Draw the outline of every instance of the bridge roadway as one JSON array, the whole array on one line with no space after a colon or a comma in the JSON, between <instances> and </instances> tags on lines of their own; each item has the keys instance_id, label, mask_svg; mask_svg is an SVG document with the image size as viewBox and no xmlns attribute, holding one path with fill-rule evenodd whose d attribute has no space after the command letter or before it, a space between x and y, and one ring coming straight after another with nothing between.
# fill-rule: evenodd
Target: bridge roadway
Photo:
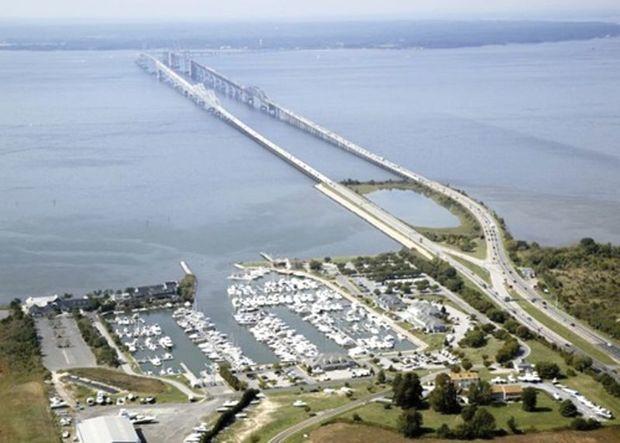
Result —
<instances>
[{"instance_id":1,"label":"bridge roadway","mask_svg":"<svg viewBox=\"0 0 620 443\"><path fill-rule=\"evenodd\" d=\"M518 320L550 341L567 350L578 350L575 346L547 326L531 317L521 306L510 301L512 298L505 285L506 279L511 278L517 283L519 276L504 252L500 227L490 210L466 195L449 187L428 179L359 146L305 118L270 101L262 91L243 87L226 79L223 75L217 73L217 78L212 77L214 71L191 61L188 75L202 82L211 78L210 83L226 94L269 113L274 116L355 155L406 179L415 181L455 200L468 209L477 219L484 230L489 255L486 260L487 268L491 272L492 288L468 268L452 257L445 248L430 241L406 224L349 189L328 178L261 135L232 115L210 97L202 85L193 85L172 69L151 56L141 55L154 62L158 76L163 73L173 86L229 124L298 169L318 183L317 188L326 195L364 219L407 247L414 247L427 257L438 257L448 262L499 305L513 314ZM584 328L582 336L598 346L608 355L617 360L613 345L609 347L604 339L575 320L573 329ZM532 294L527 291L527 285L515 284L514 289L527 300L532 301ZM595 359L595 366L615 376L615 372L606 364ZM260 91L259 95L251 97L253 91Z\"/></svg>"},{"instance_id":2,"label":"bridge roadway","mask_svg":"<svg viewBox=\"0 0 620 443\"><path fill-rule=\"evenodd\" d=\"M201 73L201 79L205 79L216 89L235 99L242 101L280 120L378 166L396 175L416 182L457 201L473 214L483 228L489 253L482 265L490 271L495 300L511 298L505 284L512 286L516 293L535 308L555 321L564 325L598 348L613 360L620 362L620 347L598 332L587 326L559 308L548 304L545 309L541 309L540 297L536 290L526 283L514 267L504 248L500 227L493 213L482 204L461 192L417 174L348 140L334 132L269 99L263 91L255 87L244 87L211 68L192 61L193 72ZM526 323L541 333L543 325L534 322L520 306L514 304L504 306L512 312L519 311L524 319L531 319ZM547 338L568 350L575 350L574 346L555 333L556 339ZM448 260L452 265L460 270L467 269L451 258L445 258L445 253L443 258Z\"/></svg>"}]
</instances>

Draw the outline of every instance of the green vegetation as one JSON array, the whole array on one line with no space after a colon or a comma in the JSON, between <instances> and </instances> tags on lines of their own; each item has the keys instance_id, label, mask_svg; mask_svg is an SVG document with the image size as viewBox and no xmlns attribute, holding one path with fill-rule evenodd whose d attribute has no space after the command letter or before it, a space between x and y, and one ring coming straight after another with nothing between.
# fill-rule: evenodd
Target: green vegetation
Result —
<instances>
[{"instance_id":1,"label":"green vegetation","mask_svg":"<svg viewBox=\"0 0 620 443\"><path fill-rule=\"evenodd\" d=\"M75 316L77 324L82 336L86 342L91 348L99 365L105 365L114 367L118 367L120 363L116 351L109 345L107 341L94 326L89 318L76 313Z\"/></svg>"},{"instance_id":2,"label":"green vegetation","mask_svg":"<svg viewBox=\"0 0 620 443\"><path fill-rule=\"evenodd\" d=\"M489 284L491 284L490 272L486 269L468 260L458 256L450 254L453 258L462 264L473 272Z\"/></svg>"},{"instance_id":3,"label":"green vegetation","mask_svg":"<svg viewBox=\"0 0 620 443\"><path fill-rule=\"evenodd\" d=\"M507 244L511 257L516 264L533 268L538 276L540 288L549 292L550 297L557 300L567 311L588 323L593 327L605 332L616 339L620 339L620 299L617 295L620 291L620 247L607 244L600 244L589 238L583 238L578 245L559 248L541 247L537 244L511 240Z\"/></svg>"},{"instance_id":4,"label":"green vegetation","mask_svg":"<svg viewBox=\"0 0 620 443\"><path fill-rule=\"evenodd\" d=\"M504 343L501 348L497 352L495 358L499 364L504 364L512 360L518 355L520 347L518 341L513 337L509 337Z\"/></svg>"},{"instance_id":5,"label":"green vegetation","mask_svg":"<svg viewBox=\"0 0 620 443\"><path fill-rule=\"evenodd\" d=\"M140 377L135 375L131 375L114 369L100 368L79 368L67 371L71 374L110 385L126 391L137 393L141 393L153 395L162 395L167 393L172 389L178 391L160 380L154 378ZM183 394L179 393L182 400L187 400Z\"/></svg>"},{"instance_id":6,"label":"green vegetation","mask_svg":"<svg viewBox=\"0 0 620 443\"><path fill-rule=\"evenodd\" d=\"M577 408L571 400L567 399L563 401L562 401L560 405L559 410L560 414L564 417L574 417L578 415L578 410Z\"/></svg>"},{"instance_id":7,"label":"green vegetation","mask_svg":"<svg viewBox=\"0 0 620 443\"><path fill-rule=\"evenodd\" d=\"M569 387L585 394L592 401L610 410L616 417L620 416L620 395L616 396L607 390L606 386L600 381L600 376L593 374L576 372L571 376L567 376L561 382ZM532 362L544 361L557 364L562 374L567 375L571 368L567 361L572 361L572 358L567 355L565 359L559 352L554 350L537 340L528 340L527 343L531 350L528 360ZM609 386L613 386L609 381Z\"/></svg>"},{"instance_id":8,"label":"green vegetation","mask_svg":"<svg viewBox=\"0 0 620 443\"><path fill-rule=\"evenodd\" d=\"M219 433L224 429L235 421L235 415L242 411L256 398L259 391L254 389L248 389L243 394L241 398L235 406L220 415L209 431L203 434L201 438L201 443L211 443Z\"/></svg>"},{"instance_id":9,"label":"green vegetation","mask_svg":"<svg viewBox=\"0 0 620 443\"><path fill-rule=\"evenodd\" d=\"M537 391L533 388L528 387L528 388L523 389L522 400L522 407L524 411L528 412L532 412L536 411L537 401Z\"/></svg>"},{"instance_id":10,"label":"green vegetation","mask_svg":"<svg viewBox=\"0 0 620 443\"><path fill-rule=\"evenodd\" d=\"M535 368L541 378L546 379L551 379L556 378L561 376L560 368L556 363L544 361L539 361L535 363Z\"/></svg>"},{"instance_id":11,"label":"green vegetation","mask_svg":"<svg viewBox=\"0 0 620 443\"><path fill-rule=\"evenodd\" d=\"M415 409L405 409L402 413L399 419L399 429L404 436L408 438L418 437L423 431L422 423L423 425L423 419L422 414ZM361 421L361 418L357 413L354 417L354 421Z\"/></svg>"},{"instance_id":12,"label":"green vegetation","mask_svg":"<svg viewBox=\"0 0 620 443\"><path fill-rule=\"evenodd\" d=\"M191 274L186 274L179 283L178 292L182 300L185 301L193 302L195 296L196 290L197 281L195 275Z\"/></svg>"},{"instance_id":13,"label":"green vegetation","mask_svg":"<svg viewBox=\"0 0 620 443\"><path fill-rule=\"evenodd\" d=\"M615 364L615 361L597 347L575 333L567 327L557 322L527 301L522 299L511 290L511 295L517 299L520 306L533 318L539 321L566 339L582 351L606 364Z\"/></svg>"},{"instance_id":14,"label":"green vegetation","mask_svg":"<svg viewBox=\"0 0 620 443\"><path fill-rule=\"evenodd\" d=\"M0 322L0 410L0 442L22 442L45 443L58 441L58 432L48 404L48 392L44 381L49 374L42 364L40 347L33 318L23 314L19 303L16 299L10 306L10 315Z\"/></svg>"},{"instance_id":15,"label":"green vegetation","mask_svg":"<svg viewBox=\"0 0 620 443\"><path fill-rule=\"evenodd\" d=\"M219 366L219 373L222 378L234 389L238 391L245 390L247 387L247 383L243 382L232 372L228 363L221 363Z\"/></svg>"},{"instance_id":16,"label":"green vegetation","mask_svg":"<svg viewBox=\"0 0 620 443\"><path fill-rule=\"evenodd\" d=\"M483 408L494 417L496 425L496 434L504 432L512 432L508 422L511 421L524 431L546 431L566 428L570 426L572 418L563 417L559 412L559 404L544 392L540 392L538 396L536 412L524 412L520 403L499 404L495 403ZM342 415L340 419L347 421L352 420L353 414L358 414L364 424L371 426L399 431L399 418L402 412L399 408L392 408L386 409L385 405L377 403L372 403ZM445 415L430 409L416 409L422 414L423 426L425 430L425 436L438 436L437 431L444 425L451 431L456 430L463 421L463 417L458 414Z\"/></svg>"},{"instance_id":17,"label":"green vegetation","mask_svg":"<svg viewBox=\"0 0 620 443\"><path fill-rule=\"evenodd\" d=\"M487 344L486 334L481 328L475 327L466 332L462 340L460 340L459 345L462 347L481 348Z\"/></svg>"},{"instance_id":18,"label":"green vegetation","mask_svg":"<svg viewBox=\"0 0 620 443\"><path fill-rule=\"evenodd\" d=\"M460 219L460 226L453 228L431 228L416 226L417 230L431 240L437 242L442 243L468 253L474 253L483 258L486 253L486 245L482 238L482 229L473 215L455 200L412 181L394 181L390 180L382 182L371 181L367 182L361 182L354 180L347 180L342 183L360 194L367 194L382 189L391 189L410 190L430 198L440 205L446 208Z\"/></svg>"},{"instance_id":19,"label":"green vegetation","mask_svg":"<svg viewBox=\"0 0 620 443\"><path fill-rule=\"evenodd\" d=\"M431 407L434 411L444 414L454 414L460 412L460 406L458 402L456 388L446 373L439 373L435 379L435 387L429 395L428 400Z\"/></svg>"},{"instance_id":20,"label":"green vegetation","mask_svg":"<svg viewBox=\"0 0 620 443\"><path fill-rule=\"evenodd\" d=\"M423 389L419 378L417 374L409 372L402 375L399 373L395 376L392 383L393 394L393 403L398 406L404 409L419 407L422 405L422 395Z\"/></svg>"},{"instance_id":21,"label":"green vegetation","mask_svg":"<svg viewBox=\"0 0 620 443\"><path fill-rule=\"evenodd\" d=\"M269 402L271 411L269 414L269 419L252 429L253 435L256 439L255 442L267 442L278 433L287 428L308 418L321 411L338 407L350 402L355 397L349 397L342 395L330 395L319 392L305 392L302 390L296 389L292 391L283 391L270 394L267 399L262 401ZM233 440L232 436L237 432L240 426L244 426L244 422L239 422L225 431L221 436L220 441L226 441ZM291 406L297 400L302 400L308 405L304 408ZM355 387L356 391L360 391L369 384L358 384L350 383ZM253 410L250 414L254 414Z\"/></svg>"}]
</instances>

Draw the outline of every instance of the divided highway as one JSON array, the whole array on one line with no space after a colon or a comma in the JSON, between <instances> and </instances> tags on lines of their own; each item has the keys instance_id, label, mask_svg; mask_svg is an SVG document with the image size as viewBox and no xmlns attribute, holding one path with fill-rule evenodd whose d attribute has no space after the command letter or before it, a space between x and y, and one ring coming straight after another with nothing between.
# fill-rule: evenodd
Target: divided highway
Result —
<instances>
[{"instance_id":1,"label":"divided highway","mask_svg":"<svg viewBox=\"0 0 620 443\"><path fill-rule=\"evenodd\" d=\"M426 178L359 146L305 118L272 102L261 92L252 99L261 104L258 109L269 112L273 116L399 176L418 183L436 192L453 199L473 214L483 229L488 253L483 265L491 274L491 286L450 254L450 250L427 239L413 228L348 188L330 179L252 129L223 108L211 90L207 91L202 83L193 85L172 69L151 56L142 55L138 64L146 69L145 60L153 64L158 77L162 76L176 89L224 121L299 170L317 182L317 189L408 248L415 248L428 258L437 257L447 262L502 308L508 311L520 322L558 346L567 350L577 350L576 346L544 324L532 318L522 306L512 301L512 296L505 285L507 280L518 295L540 310L540 304L535 304L538 294L525 283L513 266L504 249L501 227L490 210L470 197L445 185ZM543 313L556 321L569 324L573 331L608 355L610 359L620 362L620 348L606 341L604 337L563 312L549 306ZM617 378L615 367L595 359L594 366ZM241 87L246 95L257 89ZM229 81L219 73L219 81ZM241 86L231 82L236 89Z\"/></svg>"}]
</instances>

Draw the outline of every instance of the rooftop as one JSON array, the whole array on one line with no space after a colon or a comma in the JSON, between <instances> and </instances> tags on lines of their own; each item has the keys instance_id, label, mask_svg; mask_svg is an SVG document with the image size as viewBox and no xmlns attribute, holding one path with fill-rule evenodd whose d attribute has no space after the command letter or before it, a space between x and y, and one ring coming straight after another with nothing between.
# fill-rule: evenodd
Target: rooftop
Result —
<instances>
[{"instance_id":1,"label":"rooftop","mask_svg":"<svg viewBox=\"0 0 620 443\"><path fill-rule=\"evenodd\" d=\"M140 439L137 434L131 422L128 418L119 416L101 416L81 421L77 425L77 433L80 442L85 443L140 443Z\"/></svg>"},{"instance_id":2,"label":"rooftop","mask_svg":"<svg viewBox=\"0 0 620 443\"><path fill-rule=\"evenodd\" d=\"M449 375L451 379L456 381L463 380L470 380L479 379L479 374L475 372L461 372L457 373L450 373Z\"/></svg>"}]
</instances>

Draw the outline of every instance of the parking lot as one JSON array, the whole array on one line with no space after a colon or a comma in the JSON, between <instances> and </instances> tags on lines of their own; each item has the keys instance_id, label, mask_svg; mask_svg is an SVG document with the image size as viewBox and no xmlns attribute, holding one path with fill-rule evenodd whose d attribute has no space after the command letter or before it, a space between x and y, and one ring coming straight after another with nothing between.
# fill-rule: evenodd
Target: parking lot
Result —
<instances>
[{"instance_id":1,"label":"parking lot","mask_svg":"<svg viewBox=\"0 0 620 443\"><path fill-rule=\"evenodd\" d=\"M44 317L36 319L36 325L39 336L42 338L41 342L43 357L43 363L48 370L52 371L56 371L64 369L80 367L92 367L96 366L96 361L92 352L81 336L80 332L74 319L67 314L63 314L50 319Z\"/></svg>"},{"instance_id":2,"label":"parking lot","mask_svg":"<svg viewBox=\"0 0 620 443\"><path fill-rule=\"evenodd\" d=\"M196 403L124 406L103 406L89 407L77 413L76 421L98 416L117 415L122 408L144 415L156 416L156 423L137 425L136 427L144 437L147 443L181 443L185 437L191 433L193 428L199 424L207 416L215 412L228 398L223 397L208 401Z\"/></svg>"}]
</instances>

